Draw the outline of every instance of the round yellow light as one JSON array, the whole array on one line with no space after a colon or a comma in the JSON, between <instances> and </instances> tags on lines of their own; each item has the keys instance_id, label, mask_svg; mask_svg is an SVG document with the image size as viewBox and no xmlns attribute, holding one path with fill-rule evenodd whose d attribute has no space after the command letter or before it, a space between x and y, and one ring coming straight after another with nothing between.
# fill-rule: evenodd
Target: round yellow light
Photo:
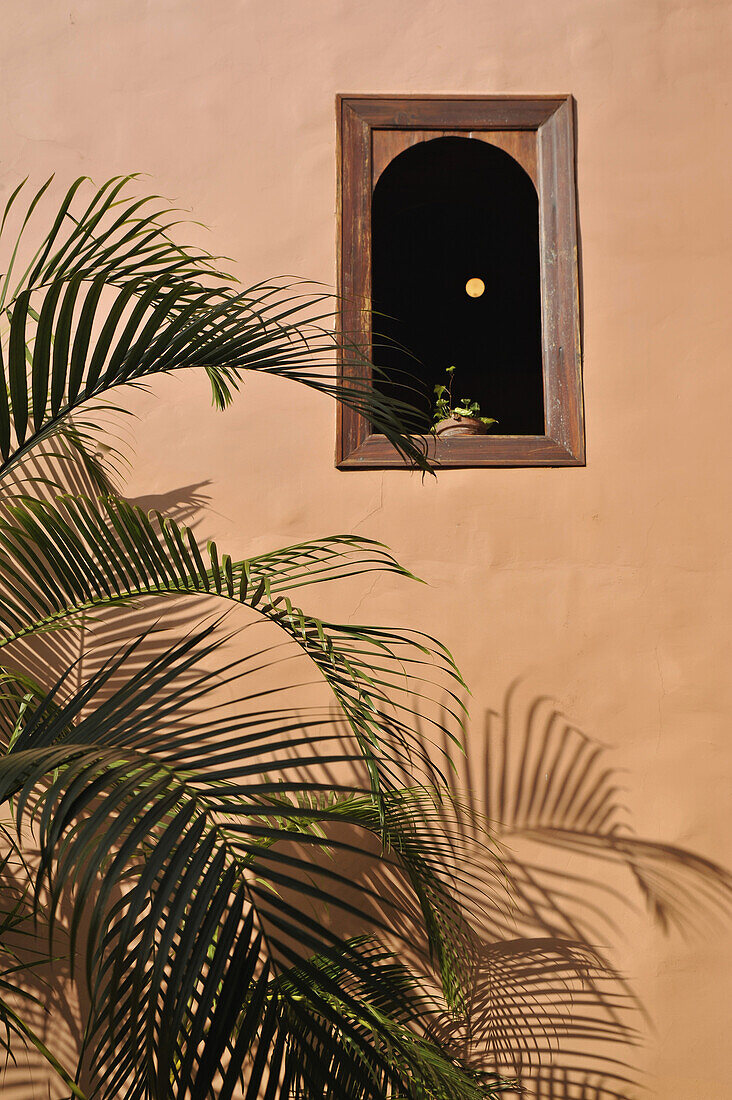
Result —
<instances>
[{"instance_id":1,"label":"round yellow light","mask_svg":"<svg viewBox=\"0 0 732 1100\"><path fill-rule=\"evenodd\" d=\"M468 279L465 285L465 289L468 296L475 298L479 297L485 292L485 284L483 280L477 277L473 277Z\"/></svg>"}]
</instances>

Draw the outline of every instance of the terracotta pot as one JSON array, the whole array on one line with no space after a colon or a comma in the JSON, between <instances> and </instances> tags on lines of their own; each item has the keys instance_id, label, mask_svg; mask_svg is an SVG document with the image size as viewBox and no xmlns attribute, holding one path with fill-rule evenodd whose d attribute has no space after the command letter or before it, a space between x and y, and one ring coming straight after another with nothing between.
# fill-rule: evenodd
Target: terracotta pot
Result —
<instances>
[{"instance_id":1,"label":"terracotta pot","mask_svg":"<svg viewBox=\"0 0 732 1100\"><path fill-rule=\"evenodd\" d=\"M486 434L489 427L479 419L461 416L448 418L438 421L434 428L435 435L441 438L456 436L477 435Z\"/></svg>"}]
</instances>

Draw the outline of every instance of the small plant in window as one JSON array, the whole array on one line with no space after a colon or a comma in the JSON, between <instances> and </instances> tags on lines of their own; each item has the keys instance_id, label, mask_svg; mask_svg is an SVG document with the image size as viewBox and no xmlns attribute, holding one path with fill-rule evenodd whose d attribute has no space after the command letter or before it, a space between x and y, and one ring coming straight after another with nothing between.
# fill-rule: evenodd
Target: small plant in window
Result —
<instances>
[{"instance_id":1,"label":"small plant in window","mask_svg":"<svg viewBox=\"0 0 732 1100\"><path fill-rule=\"evenodd\" d=\"M435 402L432 431L436 436L470 435L485 434L497 421L491 417L480 416L480 405L466 396L457 400L451 394L456 366L452 365L446 369L446 384L438 384L434 386Z\"/></svg>"}]
</instances>

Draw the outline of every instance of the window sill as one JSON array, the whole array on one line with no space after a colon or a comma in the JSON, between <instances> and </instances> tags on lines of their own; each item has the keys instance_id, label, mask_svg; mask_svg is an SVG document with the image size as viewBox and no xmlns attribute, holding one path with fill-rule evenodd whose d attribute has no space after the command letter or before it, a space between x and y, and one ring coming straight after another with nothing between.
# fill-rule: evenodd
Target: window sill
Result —
<instances>
[{"instance_id":1,"label":"window sill","mask_svg":"<svg viewBox=\"0 0 732 1100\"><path fill-rule=\"evenodd\" d=\"M438 468L543 467L585 466L584 448L576 454L563 443L548 436L459 436L439 439L427 433L424 437L428 459ZM383 434L370 434L337 459L336 465L341 470L410 468Z\"/></svg>"}]
</instances>

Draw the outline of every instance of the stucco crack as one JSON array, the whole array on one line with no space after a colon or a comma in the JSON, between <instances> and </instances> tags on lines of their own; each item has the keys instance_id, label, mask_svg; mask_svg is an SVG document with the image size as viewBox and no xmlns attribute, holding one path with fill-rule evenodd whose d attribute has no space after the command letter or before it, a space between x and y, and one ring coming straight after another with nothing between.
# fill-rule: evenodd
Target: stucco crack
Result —
<instances>
[{"instance_id":1,"label":"stucco crack","mask_svg":"<svg viewBox=\"0 0 732 1100\"><path fill-rule=\"evenodd\" d=\"M383 509L384 499L384 486L383 475L380 480L379 491L379 503L360 520L354 525L352 525L351 529L354 533L374 515Z\"/></svg>"}]
</instances>

